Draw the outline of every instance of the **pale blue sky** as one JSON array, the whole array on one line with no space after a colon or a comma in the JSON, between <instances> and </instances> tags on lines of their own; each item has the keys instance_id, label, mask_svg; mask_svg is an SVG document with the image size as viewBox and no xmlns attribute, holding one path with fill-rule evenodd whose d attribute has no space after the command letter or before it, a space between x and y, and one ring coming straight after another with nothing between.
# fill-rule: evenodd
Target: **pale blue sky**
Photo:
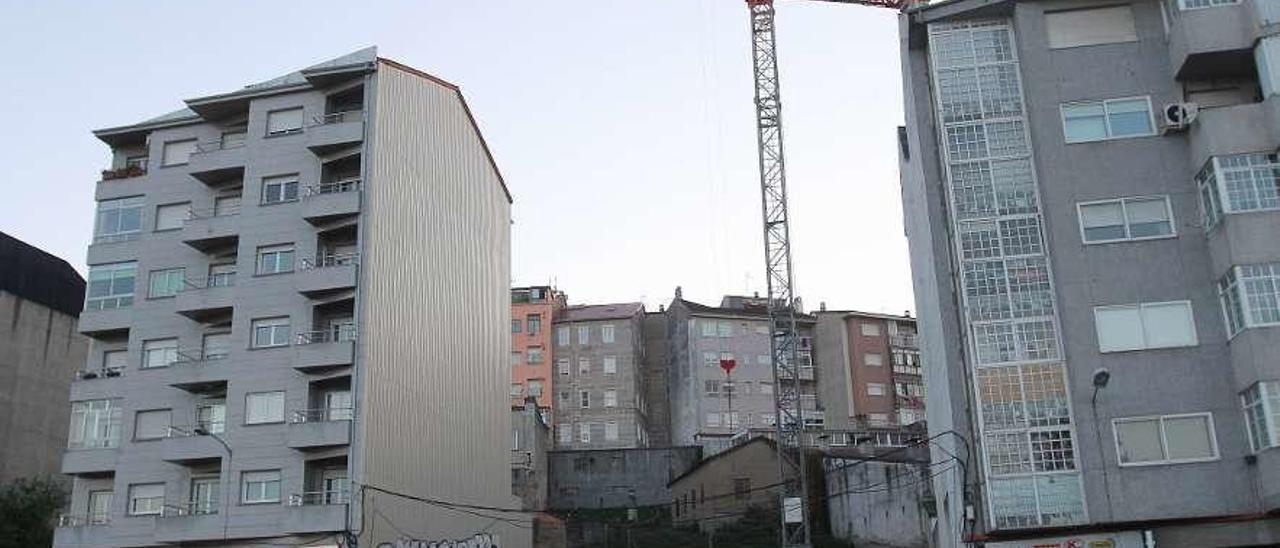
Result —
<instances>
[{"instance_id":1,"label":"pale blue sky","mask_svg":"<svg viewBox=\"0 0 1280 548\"><path fill-rule=\"evenodd\" d=\"M134 122L181 107L181 99L237 88L370 45L382 54L461 85L514 196L513 284L556 282L576 302L644 300L651 309L670 300L675 285L683 285L686 298L715 303L721 294L765 290L747 13L743 0L629 0L345 2L112 2L0 0L0 50L5 51L0 162L5 168L4 198L0 202L0 230L61 256L82 270L93 219L92 189L109 151L89 131ZM792 0L777 4L797 290L811 310L824 300L830 307L892 312L913 308L897 178L895 128L903 122L896 17L888 10Z\"/></svg>"}]
</instances>

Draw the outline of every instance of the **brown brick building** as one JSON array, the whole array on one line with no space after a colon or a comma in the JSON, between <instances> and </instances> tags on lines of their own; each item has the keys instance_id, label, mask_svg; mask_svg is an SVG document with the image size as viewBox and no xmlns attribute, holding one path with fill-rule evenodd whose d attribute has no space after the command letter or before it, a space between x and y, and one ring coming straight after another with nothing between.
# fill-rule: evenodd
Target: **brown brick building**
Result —
<instances>
[{"instance_id":1,"label":"brown brick building","mask_svg":"<svg viewBox=\"0 0 1280 548\"><path fill-rule=\"evenodd\" d=\"M912 317L852 311L830 311L825 308L817 312L816 361L822 369L819 374L821 398L825 405L828 428L883 427L903 426L924 420L924 393L915 321Z\"/></svg>"}]
</instances>

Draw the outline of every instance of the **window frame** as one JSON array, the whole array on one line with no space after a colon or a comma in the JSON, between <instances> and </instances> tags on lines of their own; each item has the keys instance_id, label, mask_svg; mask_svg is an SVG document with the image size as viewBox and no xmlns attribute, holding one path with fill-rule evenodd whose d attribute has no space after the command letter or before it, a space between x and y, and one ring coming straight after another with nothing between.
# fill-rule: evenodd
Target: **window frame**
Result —
<instances>
[{"instance_id":1,"label":"window frame","mask_svg":"<svg viewBox=\"0 0 1280 548\"><path fill-rule=\"evenodd\" d=\"M285 390L268 390L262 391L247 392L244 397L245 405L245 409L243 421L243 425L248 426L278 424L283 424L285 421L285 414L284 410L287 402L287 394ZM278 420L274 417L268 417L272 420L263 420L251 421L251 410L250 399L254 396L273 395L278 393L280 400L280 414Z\"/></svg>"},{"instance_id":2,"label":"window frame","mask_svg":"<svg viewBox=\"0 0 1280 548\"><path fill-rule=\"evenodd\" d=\"M292 273L296 270L297 256L296 243L283 243L258 246L255 255L255 276L268 276ZM269 256L272 258L273 270L269 271L264 270L264 259ZM287 254L290 259L283 263L281 258ZM288 269L281 269L283 264Z\"/></svg>"},{"instance_id":3,"label":"window frame","mask_svg":"<svg viewBox=\"0 0 1280 548\"><path fill-rule=\"evenodd\" d=\"M602 344L614 344L616 336L615 327L613 324L603 324L601 327L601 338Z\"/></svg>"},{"instance_id":4,"label":"window frame","mask_svg":"<svg viewBox=\"0 0 1280 548\"><path fill-rule=\"evenodd\" d=\"M180 343L178 337L162 337L142 341L141 361L138 368L144 370L165 368L171 366L179 361ZM173 355L171 360L159 365L150 365L152 352L157 351L172 351ZM166 343L172 342L172 346L157 346L149 349L147 345Z\"/></svg>"},{"instance_id":5,"label":"window frame","mask_svg":"<svg viewBox=\"0 0 1280 548\"><path fill-rule=\"evenodd\" d=\"M262 177L261 182L261 192L259 205L266 206L297 202L300 198L300 174L296 173L287 174ZM273 186L278 186L279 190L270 194L278 195L278 199L268 199L269 193L269 188ZM292 197L288 197L289 193L287 190L291 183L293 187Z\"/></svg>"},{"instance_id":6,"label":"window frame","mask_svg":"<svg viewBox=\"0 0 1280 548\"><path fill-rule=\"evenodd\" d=\"M241 495L239 505L254 505L279 504L283 501L282 490L282 474L280 469L264 469L262 470L246 470L241 472L240 485ZM269 486L271 483L275 483L275 499L264 498L251 500L249 497L250 484L263 485L262 493L265 497L267 490L265 486ZM274 480L256 481L251 482L249 478L251 474L274 474Z\"/></svg>"},{"instance_id":7,"label":"window frame","mask_svg":"<svg viewBox=\"0 0 1280 548\"><path fill-rule=\"evenodd\" d=\"M614 408L618 407L618 390L611 388L603 390L603 407L608 408Z\"/></svg>"},{"instance_id":8,"label":"window frame","mask_svg":"<svg viewBox=\"0 0 1280 548\"><path fill-rule=\"evenodd\" d=\"M111 398L101 398L97 399L71 401L70 420L67 445L68 450L101 449L119 447L122 435L122 406L119 399ZM102 432L104 436L97 436Z\"/></svg>"},{"instance_id":9,"label":"window frame","mask_svg":"<svg viewBox=\"0 0 1280 548\"><path fill-rule=\"evenodd\" d=\"M611 355L607 355L602 357L602 370L605 375L613 375L617 374L617 356Z\"/></svg>"},{"instance_id":10,"label":"window frame","mask_svg":"<svg viewBox=\"0 0 1280 548\"><path fill-rule=\"evenodd\" d=\"M86 281L85 302L84 311L95 311L116 310L126 308L132 308L137 296L138 261L123 261L119 262L89 265L88 274ZM107 280L111 291L116 290L117 273L131 270L133 282L131 288L128 293L109 293L105 296L95 297L91 295L94 282L95 269L99 275L106 273L111 275ZM114 303L111 307L104 306L109 301ZM94 303L98 306L90 306Z\"/></svg>"},{"instance_id":11,"label":"window frame","mask_svg":"<svg viewBox=\"0 0 1280 548\"><path fill-rule=\"evenodd\" d=\"M162 514L166 499L167 493L167 485L163 482L150 482L146 483L139 483L129 484L127 490L127 501L126 516L158 516ZM141 488L151 488L159 486L159 495L140 498L148 501L152 501L159 500L159 507L142 512L137 511L136 501L141 497L135 497L135 490Z\"/></svg>"},{"instance_id":12,"label":"window frame","mask_svg":"<svg viewBox=\"0 0 1280 548\"><path fill-rule=\"evenodd\" d=\"M1078 231L1083 245L1100 245L1113 243L1134 242L1168 239L1174 239L1178 237L1177 224L1174 216L1170 195L1146 195L1144 196L1131 196L1081 202L1077 202L1076 207ZM1132 230L1128 210L1128 203L1140 201L1155 201L1163 200L1170 229L1170 234L1151 236L1131 236ZM1108 205L1117 203L1120 207L1125 237L1117 238L1092 240L1088 239L1083 214L1085 208L1089 206Z\"/></svg>"},{"instance_id":13,"label":"window frame","mask_svg":"<svg viewBox=\"0 0 1280 548\"><path fill-rule=\"evenodd\" d=\"M291 316L274 316L268 317L251 319L250 326L250 349L254 349L277 348L290 346L292 334ZM260 345L258 340L257 333L259 327L273 327L271 339L273 344ZM275 329L282 326L285 328L286 332L283 343L275 343Z\"/></svg>"},{"instance_id":14,"label":"window frame","mask_svg":"<svg viewBox=\"0 0 1280 548\"><path fill-rule=\"evenodd\" d=\"M152 270L148 273L148 290L147 299L153 299L175 298L178 293L182 292L185 285L185 267L175 267ZM157 294L156 289L157 276L162 275L168 278L172 277L175 272L179 278L175 289L172 279L166 279L167 285L162 289L172 289L171 292Z\"/></svg>"},{"instance_id":15,"label":"window frame","mask_svg":"<svg viewBox=\"0 0 1280 548\"><path fill-rule=\"evenodd\" d=\"M93 244L131 241L136 241L141 233L142 219L146 204L145 196L140 195L100 200L96 202L95 208ZM122 211L136 211L137 227L130 230L121 230ZM103 232L102 227L104 221L103 214L115 213L114 232Z\"/></svg>"},{"instance_id":16,"label":"window frame","mask_svg":"<svg viewBox=\"0 0 1280 548\"><path fill-rule=\"evenodd\" d=\"M1098 353L1104 354L1185 348L1192 348L1200 345L1198 329L1195 323L1195 311L1194 306L1190 300L1179 300L1108 305L1094 305L1093 310L1095 333L1097 340ZM1190 313L1189 318L1190 335L1192 340L1190 344L1186 344L1171 346L1150 346L1146 340L1146 318L1144 314L1144 309L1167 305L1183 304ZM1098 311L1113 310L1120 310L1123 309L1138 309L1143 335L1143 346L1139 348L1126 348L1104 349L1098 322Z\"/></svg>"},{"instance_id":17,"label":"window frame","mask_svg":"<svg viewBox=\"0 0 1280 548\"><path fill-rule=\"evenodd\" d=\"M874 383L868 382L866 385L866 395L869 397L884 397L889 392L885 383Z\"/></svg>"},{"instance_id":18,"label":"window frame","mask_svg":"<svg viewBox=\"0 0 1280 548\"><path fill-rule=\"evenodd\" d=\"M1177 0L1179 11L1195 11L1208 9L1212 9L1230 6L1238 6L1243 3L1239 0L1209 0L1210 4L1205 6L1197 6L1187 7L1186 2L1188 0Z\"/></svg>"},{"instance_id":19,"label":"window frame","mask_svg":"<svg viewBox=\"0 0 1280 548\"><path fill-rule=\"evenodd\" d=\"M1159 134L1150 95L1140 95L1102 99L1070 101L1059 104L1060 123L1063 130L1064 141L1066 145L1110 141L1126 139L1152 137ZM1110 104L1114 103L1138 100L1145 100L1148 123L1151 129L1149 133L1142 134L1115 136L1112 127ZM1101 106L1106 137L1099 138L1072 140L1067 131L1067 108L1074 106L1087 106L1096 104Z\"/></svg>"},{"instance_id":20,"label":"window frame","mask_svg":"<svg viewBox=\"0 0 1280 548\"><path fill-rule=\"evenodd\" d=\"M168 437L169 429L172 427L173 415L171 408L159 408L155 409L141 409L134 412L134 422L132 436L132 441L137 442L143 442L160 440ZM140 421L144 416L152 416L149 414L166 414L168 417L167 423L164 427L164 432L153 435L141 436L139 431Z\"/></svg>"},{"instance_id":21,"label":"window frame","mask_svg":"<svg viewBox=\"0 0 1280 548\"><path fill-rule=\"evenodd\" d=\"M288 107L268 110L265 115L264 136L268 138L302 133L306 124L304 106L300 105ZM278 114L296 111L299 113L299 123L298 127L275 131L271 131L271 121L273 116Z\"/></svg>"},{"instance_id":22,"label":"window frame","mask_svg":"<svg viewBox=\"0 0 1280 548\"><path fill-rule=\"evenodd\" d=\"M591 409L591 399L589 390L579 390L579 394L578 409Z\"/></svg>"},{"instance_id":23,"label":"window frame","mask_svg":"<svg viewBox=\"0 0 1280 548\"><path fill-rule=\"evenodd\" d=\"M155 207L155 212L153 220L153 232L166 232L177 231L182 229L186 220L191 216L191 202L180 202L160 204ZM185 207L186 211L181 214L177 226L165 227L161 226L162 217L161 210L169 211L169 208L181 208Z\"/></svg>"},{"instance_id":24,"label":"window frame","mask_svg":"<svg viewBox=\"0 0 1280 548\"><path fill-rule=\"evenodd\" d=\"M1130 417L1120 417L1111 419L1111 428L1113 436L1113 444L1118 466L1123 467L1136 467L1159 466L1219 461L1221 457L1221 452L1216 434L1216 426L1212 412L1200 412L1157 415L1150 415ZM1169 419L1188 418L1190 417L1205 417L1213 456L1209 457L1169 459L1168 441L1165 428L1165 422ZM1158 421L1162 453L1165 458L1158 461L1131 462L1127 463L1121 461L1121 449L1117 425L1126 422L1141 422L1153 420Z\"/></svg>"},{"instance_id":25,"label":"window frame","mask_svg":"<svg viewBox=\"0 0 1280 548\"><path fill-rule=\"evenodd\" d=\"M190 158L196 151L197 138L184 138L165 141L161 144L161 159L160 168L185 166L189 164ZM187 158L181 162L170 163L169 159L168 149L171 145L184 144L191 144L191 152L187 153Z\"/></svg>"}]
</instances>

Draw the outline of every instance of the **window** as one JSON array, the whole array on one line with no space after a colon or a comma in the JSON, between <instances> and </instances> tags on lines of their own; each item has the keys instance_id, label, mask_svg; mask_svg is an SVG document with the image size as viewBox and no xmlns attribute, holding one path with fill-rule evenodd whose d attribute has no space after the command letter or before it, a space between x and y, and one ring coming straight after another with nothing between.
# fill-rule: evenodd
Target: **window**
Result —
<instances>
[{"instance_id":1,"label":"window","mask_svg":"<svg viewBox=\"0 0 1280 548\"><path fill-rule=\"evenodd\" d=\"M566 376L570 374L570 367L569 360L565 358L557 359L557 367L560 375Z\"/></svg>"},{"instance_id":2,"label":"window","mask_svg":"<svg viewBox=\"0 0 1280 548\"><path fill-rule=\"evenodd\" d=\"M141 365L142 369L168 366L178 360L178 339L174 338L167 338L143 341L143 360Z\"/></svg>"},{"instance_id":3,"label":"window","mask_svg":"<svg viewBox=\"0 0 1280 548\"><path fill-rule=\"evenodd\" d=\"M85 310L103 310L132 307L135 288L135 279L137 271L136 262L124 262L90 266L86 294Z\"/></svg>"},{"instance_id":4,"label":"window","mask_svg":"<svg viewBox=\"0 0 1280 548\"><path fill-rule=\"evenodd\" d=\"M155 226L155 231L160 231L181 229L190 212L190 203L179 203L158 206L156 211Z\"/></svg>"},{"instance_id":5,"label":"window","mask_svg":"<svg viewBox=\"0 0 1280 548\"><path fill-rule=\"evenodd\" d=\"M705 394L710 397L717 397L720 395L721 381L717 380L704 380L704 386Z\"/></svg>"},{"instance_id":6,"label":"window","mask_svg":"<svg viewBox=\"0 0 1280 548\"><path fill-rule=\"evenodd\" d=\"M1216 225L1224 213L1280 209L1280 160L1275 153L1251 153L1245 154L1212 157L1196 177L1205 229L1209 229Z\"/></svg>"},{"instance_id":7,"label":"window","mask_svg":"<svg viewBox=\"0 0 1280 548\"><path fill-rule=\"evenodd\" d=\"M284 405L285 391L273 391L271 392L258 392L246 394L246 405L245 424L257 424L280 423L284 421Z\"/></svg>"},{"instance_id":8,"label":"window","mask_svg":"<svg viewBox=\"0 0 1280 548\"><path fill-rule=\"evenodd\" d=\"M590 423L582 423L578 425L579 435L579 441L583 443L589 443L591 440Z\"/></svg>"},{"instance_id":9,"label":"window","mask_svg":"<svg viewBox=\"0 0 1280 548\"><path fill-rule=\"evenodd\" d=\"M242 504L280 503L280 470L270 470L268 471L247 471L242 473Z\"/></svg>"},{"instance_id":10,"label":"window","mask_svg":"<svg viewBox=\"0 0 1280 548\"><path fill-rule=\"evenodd\" d=\"M860 324L860 331L863 336L876 337L881 336L881 325L874 323L864 323L866 322Z\"/></svg>"},{"instance_id":11,"label":"window","mask_svg":"<svg viewBox=\"0 0 1280 548\"><path fill-rule=\"evenodd\" d=\"M206 287L228 287L234 285L236 270L236 265L232 263L216 264L210 265L209 270L208 278L206 282Z\"/></svg>"},{"instance_id":12,"label":"window","mask_svg":"<svg viewBox=\"0 0 1280 548\"><path fill-rule=\"evenodd\" d=\"M619 437L619 432L618 423L614 421L610 421L605 423L605 439L608 441L617 441Z\"/></svg>"},{"instance_id":13,"label":"window","mask_svg":"<svg viewBox=\"0 0 1280 548\"><path fill-rule=\"evenodd\" d=\"M719 413L706 413L706 426L711 427L719 427L721 418Z\"/></svg>"},{"instance_id":14,"label":"window","mask_svg":"<svg viewBox=\"0 0 1280 548\"><path fill-rule=\"evenodd\" d=\"M1247 430L1252 450L1258 452L1271 447L1280 446L1280 381L1263 381L1254 384L1241 394L1241 402L1246 421Z\"/></svg>"},{"instance_id":15,"label":"window","mask_svg":"<svg viewBox=\"0 0 1280 548\"><path fill-rule=\"evenodd\" d=\"M558 397L558 403L561 405L566 406L570 404L571 400L571 393L568 391L560 391Z\"/></svg>"},{"instance_id":16,"label":"window","mask_svg":"<svg viewBox=\"0 0 1280 548\"><path fill-rule=\"evenodd\" d=\"M590 392L586 390L579 391L579 402L580 408L591 408L590 396Z\"/></svg>"},{"instance_id":17,"label":"window","mask_svg":"<svg viewBox=\"0 0 1280 548\"><path fill-rule=\"evenodd\" d=\"M1151 417L1114 419L1113 426L1120 465L1138 465L1169 464L1216 460L1218 455L1211 413L1157 416Z\"/></svg>"},{"instance_id":18,"label":"window","mask_svg":"<svg viewBox=\"0 0 1280 548\"><path fill-rule=\"evenodd\" d=\"M1167 197L1130 198L1077 204L1081 228L1082 238L1085 243L1099 243L1157 238L1174 235L1171 207Z\"/></svg>"},{"instance_id":19,"label":"window","mask_svg":"<svg viewBox=\"0 0 1280 548\"><path fill-rule=\"evenodd\" d=\"M590 359L586 357L580 357L578 361L579 366L578 369L579 374L590 374Z\"/></svg>"},{"instance_id":20,"label":"window","mask_svg":"<svg viewBox=\"0 0 1280 548\"><path fill-rule=\"evenodd\" d=\"M761 382L758 386L760 394L765 395L773 395L773 386L771 383Z\"/></svg>"},{"instance_id":21,"label":"window","mask_svg":"<svg viewBox=\"0 0 1280 548\"><path fill-rule=\"evenodd\" d=\"M603 359L603 370L605 374L616 374L617 370L617 358L614 356L605 356Z\"/></svg>"},{"instance_id":22,"label":"window","mask_svg":"<svg viewBox=\"0 0 1280 548\"><path fill-rule=\"evenodd\" d=\"M870 413L868 416L868 422L873 426L885 426L889 425L889 415L885 413Z\"/></svg>"},{"instance_id":23,"label":"window","mask_svg":"<svg viewBox=\"0 0 1280 548\"><path fill-rule=\"evenodd\" d=\"M113 491L109 490L94 490L89 492L88 499L87 523L91 525L104 525L109 523L111 506L113 499Z\"/></svg>"},{"instance_id":24,"label":"window","mask_svg":"<svg viewBox=\"0 0 1280 548\"><path fill-rule=\"evenodd\" d=\"M881 383L867 383L867 395L872 396L881 396L885 395L886 391L886 386Z\"/></svg>"},{"instance_id":25,"label":"window","mask_svg":"<svg viewBox=\"0 0 1280 548\"><path fill-rule=\"evenodd\" d=\"M716 321L701 319L698 321L701 326L701 336L706 337L713 337L717 336L717 332Z\"/></svg>"},{"instance_id":26,"label":"window","mask_svg":"<svg viewBox=\"0 0 1280 548\"><path fill-rule=\"evenodd\" d=\"M534 334L540 333L541 329L541 316L537 314L527 315L527 333Z\"/></svg>"},{"instance_id":27,"label":"window","mask_svg":"<svg viewBox=\"0 0 1280 548\"><path fill-rule=\"evenodd\" d=\"M754 330L756 334L765 335L769 335L769 328L767 324L755 324Z\"/></svg>"},{"instance_id":28,"label":"window","mask_svg":"<svg viewBox=\"0 0 1280 548\"><path fill-rule=\"evenodd\" d=\"M1191 10L1240 4L1240 0L1179 0L1179 7L1183 10Z\"/></svg>"},{"instance_id":29,"label":"window","mask_svg":"<svg viewBox=\"0 0 1280 548\"><path fill-rule=\"evenodd\" d=\"M615 342L615 326L611 324L606 324L601 326L601 333L602 343L611 344Z\"/></svg>"},{"instance_id":30,"label":"window","mask_svg":"<svg viewBox=\"0 0 1280 548\"><path fill-rule=\"evenodd\" d=\"M528 395L534 397L541 397L543 390L543 381L535 379L528 382Z\"/></svg>"},{"instance_id":31,"label":"window","mask_svg":"<svg viewBox=\"0 0 1280 548\"><path fill-rule=\"evenodd\" d=\"M1115 43L1134 42L1138 41L1132 9L1127 5L1122 5L1045 13L1047 32L1049 47L1054 49Z\"/></svg>"},{"instance_id":32,"label":"window","mask_svg":"<svg viewBox=\"0 0 1280 548\"><path fill-rule=\"evenodd\" d=\"M71 422L69 430L68 445L69 449L88 449L117 447L120 435L121 413L119 402L109 399L77 401L71 404Z\"/></svg>"},{"instance_id":33,"label":"window","mask_svg":"<svg viewBox=\"0 0 1280 548\"><path fill-rule=\"evenodd\" d=\"M158 439L167 437L168 430L171 425L171 411L167 409L157 410L139 411L135 413L134 440L141 441Z\"/></svg>"},{"instance_id":34,"label":"window","mask_svg":"<svg viewBox=\"0 0 1280 548\"><path fill-rule=\"evenodd\" d=\"M510 386L510 397L514 398L518 398L522 396L523 392L523 388L521 384L517 383L512 383Z\"/></svg>"},{"instance_id":35,"label":"window","mask_svg":"<svg viewBox=\"0 0 1280 548\"><path fill-rule=\"evenodd\" d=\"M567 444L572 442L572 427L566 423L562 423L557 428L558 441L562 444Z\"/></svg>"},{"instance_id":36,"label":"window","mask_svg":"<svg viewBox=\"0 0 1280 548\"><path fill-rule=\"evenodd\" d=\"M717 352L709 351L705 351L702 355L704 367L719 367L719 355Z\"/></svg>"},{"instance_id":37,"label":"window","mask_svg":"<svg viewBox=\"0 0 1280 548\"><path fill-rule=\"evenodd\" d=\"M1219 296L1220 302L1230 335L1234 335L1245 328L1275 325L1280 325L1280 262L1267 264L1243 265L1230 268L1218 283Z\"/></svg>"},{"instance_id":38,"label":"window","mask_svg":"<svg viewBox=\"0 0 1280 548\"><path fill-rule=\"evenodd\" d=\"M558 346L568 346L570 343L570 331L568 327L556 327L557 341Z\"/></svg>"},{"instance_id":39,"label":"window","mask_svg":"<svg viewBox=\"0 0 1280 548\"><path fill-rule=\"evenodd\" d=\"M865 353L864 356L864 364L867 366L877 367L883 365L883 355L878 353Z\"/></svg>"},{"instance_id":40,"label":"window","mask_svg":"<svg viewBox=\"0 0 1280 548\"><path fill-rule=\"evenodd\" d=\"M298 175L289 175L270 177L264 178L262 184L262 198L261 203L265 205L279 203L295 201L298 199Z\"/></svg>"},{"instance_id":41,"label":"window","mask_svg":"<svg viewBox=\"0 0 1280 548\"><path fill-rule=\"evenodd\" d=\"M528 356L527 361L529 365L537 365L543 363L543 350L539 347L532 347L527 350Z\"/></svg>"},{"instance_id":42,"label":"window","mask_svg":"<svg viewBox=\"0 0 1280 548\"><path fill-rule=\"evenodd\" d=\"M1064 132L1067 144L1111 139L1154 135L1154 125L1149 97L1142 97L1071 103L1062 104L1060 108L1064 126Z\"/></svg>"},{"instance_id":43,"label":"window","mask_svg":"<svg viewBox=\"0 0 1280 548\"><path fill-rule=\"evenodd\" d=\"M1198 344L1191 305L1189 301L1174 301L1170 302L1094 307L1096 329L1101 353L1112 352L1190 346Z\"/></svg>"},{"instance_id":44,"label":"window","mask_svg":"<svg viewBox=\"0 0 1280 548\"><path fill-rule=\"evenodd\" d=\"M608 408L613 407L617 407L617 389L606 389L604 392L604 407Z\"/></svg>"},{"instance_id":45,"label":"window","mask_svg":"<svg viewBox=\"0 0 1280 548\"><path fill-rule=\"evenodd\" d=\"M94 237L94 243L129 241L136 240L140 231L144 197L132 197L98 201L97 206Z\"/></svg>"},{"instance_id":46,"label":"window","mask_svg":"<svg viewBox=\"0 0 1280 548\"><path fill-rule=\"evenodd\" d=\"M301 132L303 127L303 122L304 112L302 107L288 109L276 110L267 113L267 126L266 135L270 136L287 134Z\"/></svg>"},{"instance_id":47,"label":"window","mask_svg":"<svg viewBox=\"0 0 1280 548\"><path fill-rule=\"evenodd\" d=\"M585 345L589 344L590 338L590 330L589 326L578 326L578 345Z\"/></svg>"},{"instance_id":48,"label":"window","mask_svg":"<svg viewBox=\"0 0 1280 548\"><path fill-rule=\"evenodd\" d=\"M276 317L271 318L256 319L251 322L253 337L252 347L257 348L262 348L284 346L289 345L290 330L290 317Z\"/></svg>"},{"instance_id":49,"label":"window","mask_svg":"<svg viewBox=\"0 0 1280 548\"><path fill-rule=\"evenodd\" d=\"M185 280L185 268L174 268L152 271L149 276L149 298L157 298L172 297L182 290Z\"/></svg>"},{"instance_id":50,"label":"window","mask_svg":"<svg viewBox=\"0 0 1280 548\"><path fill-rule=\"evenodd\" d=\"M213 398L204 401L196 406L196 427L202 428L211 433L219 434L225 432L226 410L225 400L221 398Z\"/></svg>"},{"instance_id":51,"label":"window","mask_svg":"<svg viewBox=\"0 0 1280 548\"><path fill-rule=\"evenodd\" d=\"M257 274L264 275L292 272L294 268L294 258L295 250L292 244L259 247L257 254Z\"/></svg>"},{"instance_id":52,"label":"window","mask_svg":"<svg viewBox=\"0 0 1280 548\"><path fill-rule=\"evenodd\" d=\"M165 485L161 483L154 483L150 484L134 484L129 486L129 500L128 515L134 516L153 515L160 515L163 509L165 498Z\"/></svg>"},{"instance_id":53,"label":"window","mask_svg":"<svg viewBox=\"0 0 1280 548\"><path fill-rule=\"evenodd\" d=\"M189 157L195 152L197 142L194 138L187 140L164 142L162 149L162 167L181 165L186 165L189 161Z\"/></svg>"},{"instance_id":54,"label":"window","mask_svg":"<svg viewBox=\"0 0 1280 548\"><path fill-rule=\"evenodd\" d=\"M522 332L522 323L520 319L511 319L511 332L514 334Z\"/></svg>"},{"instance_id":55,"label":"window","mask_svg":"<svg viewBox=\"0 0 1280 548\"><path fill-rule=\"evenodd\" d=\"M718 322L718 333L719 337L725 338L732 337L734 333L734 330L732 322Z\"/></svg>"},{"instance_id":56,"label":"window","mask_svg":"<svg viewBox=\"0 0 1280 548\"><path fill-rule=\"evenodd\" d=\"M233 195L220 196L215 198L214 205L214 216L219 217L239 214L241 207L242 197L237 188L237 193Z\"/></svg>"},{"instance_id":57,"label":"window","mask_svg":"<svg viewBox=\"0 0 1280 548\"><path fill-rule=\"evenodd\" d=\"M520 365L522 358L522 353L517 351L510 353L510 365L514 367Z\"/></svg>"},{"instance_id":58,"label":"window","mask_svg":"<svg viewBox=\"0 0 1280 548\"><path fill-rule=\"evenodd\" d=\"M103 369L112 370L122 370L127 366L128 354L127 350L115 350L104 352L103 359Z\"/></svg>"}]
</instances>

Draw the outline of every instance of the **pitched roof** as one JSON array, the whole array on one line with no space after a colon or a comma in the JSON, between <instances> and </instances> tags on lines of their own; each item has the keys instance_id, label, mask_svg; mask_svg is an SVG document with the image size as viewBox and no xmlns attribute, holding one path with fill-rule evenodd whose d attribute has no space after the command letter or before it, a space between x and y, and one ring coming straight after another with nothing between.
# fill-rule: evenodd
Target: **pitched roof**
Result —
<instances>
[{"instance_id":1,"label":"pitched roof","mask_svg":"<svg viewBox=\"0 0 1280 548\"><path fill-rule=\"evenodd\" d=\"M763 443L776 450L776 442L771 438L764 436L757 436L749 440L734 446L702 460L682 474L674 478L667 482L667 486L671 486L676 482L691 475L706 465L721 458L726 457L756 443Z\"/></svg>"},{"instance_id":2,"label":"pitched roof","mask_svg":"<svg viewBox=\"0 0 1280 548\"><path fill-rule=\"evenodd\" d=\"M687 300L681 298L675 300L672 305L679 303L684 305L693 314L705 314L758 317L763 319L767 319L769 315L767 308L763 306L749 306L741 308L719 307L710 306ZM807 314L796 314L797 320L808 321L813 321L814 317Z\"/></svg>"},{"instance_id":3,"label":"pitched roof","mask_svg":"<svg viewBox=\"0 0 1280 548\"><path fill-rule=\"evenodd\" d=\"M636 302L593 305L572 305L563 309L560 317L555 320L558 322L590 321L597 320L630 318L643 311L643 304Z\"/></svg>"},{"instance_id":4,"label":"pitched roof","mask_svg":"<svg viewBox=\"0 0 1280 548\"><path fill-rule=\"evenodd\" d=\"M11 293L23 299L38 303L69 315L78 317L83 306L85 290L85 281L66 261L8 235L0 231L0 291Z\"/></svg>"}]
</instances>

